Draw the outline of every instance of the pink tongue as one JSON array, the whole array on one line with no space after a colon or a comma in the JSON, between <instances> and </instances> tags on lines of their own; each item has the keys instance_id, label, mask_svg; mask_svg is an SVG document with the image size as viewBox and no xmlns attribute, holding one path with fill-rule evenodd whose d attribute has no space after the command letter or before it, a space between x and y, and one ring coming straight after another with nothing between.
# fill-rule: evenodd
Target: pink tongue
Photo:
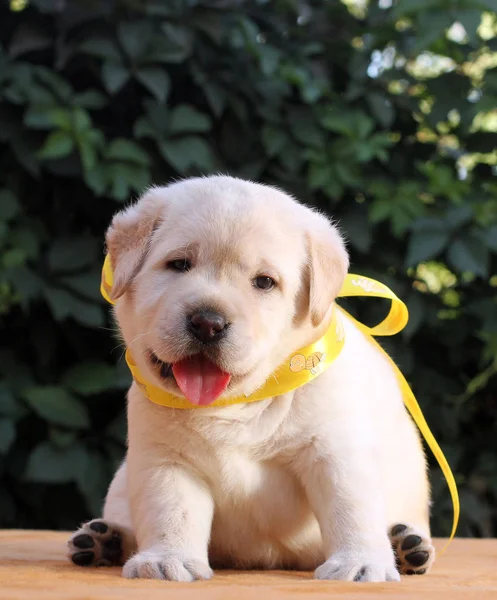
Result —
<instances>
[{"instance_id":1,"label":"pink tongue","mask_svg":"<svg viewBox=\"0 0 497 600\"><path fill-rule=\"evenodd\" d=\"M208 405L215 401L225 390L230 382L231 376L223 371L217 366L201 355L197 355L173 364L172 370L177 384L184 395L192 404L204 406Z\"/></svg>"}]
</instances>

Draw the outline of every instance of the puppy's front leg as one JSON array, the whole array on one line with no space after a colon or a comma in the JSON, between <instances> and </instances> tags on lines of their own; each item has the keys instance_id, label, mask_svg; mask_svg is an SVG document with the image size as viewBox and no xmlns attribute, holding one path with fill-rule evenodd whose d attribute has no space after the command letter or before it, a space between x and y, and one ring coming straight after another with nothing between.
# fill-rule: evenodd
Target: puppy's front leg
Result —
<instances>
[{"instance_id":1,"label":"puppy's front leg","mask_svg":"<svg viewBox=\"0 0 497 600\"><path fill-rule=\"evenodd\" d=\"M177 464L144 465L142 453L140 460L135 462L132 456L128 456L128 485L132 518L136 533L139 552L127 561L123 569L123 575L128 578L149 578L188 582L199 579L210 579L213 574L208 563L208 548L213 512L213 501L206 484L185 467Z\"/></svg>"},{"instance_id":2,"label":"puppy's front leg","mask_svg":"<svg viewBox=\"0 0 497 600\"><path fill-rule=\"evenodd\" d=\"M356 439L343 431L332 438L328 435L323 439L315 438L311 447L307 449L299 462L299 473L307 493L311 507L319 523L324 543L324 554L327 559L314 573L317 579L380 582L401 580L394 564L395 558L388 538L382 485L376 464L374 449L358 441L356 445L345 444L343 438Z\"/></svg>"}]
</instances>

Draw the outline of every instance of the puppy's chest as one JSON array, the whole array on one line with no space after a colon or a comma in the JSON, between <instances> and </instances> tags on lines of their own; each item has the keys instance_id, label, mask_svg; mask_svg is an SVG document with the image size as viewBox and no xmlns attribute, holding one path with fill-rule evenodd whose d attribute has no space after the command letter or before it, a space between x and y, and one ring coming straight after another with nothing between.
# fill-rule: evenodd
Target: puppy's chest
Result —
<instances>
[{"instance_id":1,"label":"puppy's chest","mask_svg":"<svg viewBox=\"0 0 497 600\"><path fill-rule=\"evenodd\" d=\"M219 509L223 511L236 511L240 509L246 512L248 507L252 507L258 512L262 510L277 514L290 505L299 505L303 500L304 496L302 487L289 465L277 460L259 461L242 452L233 452L228 456L224 456L217 462L217 470L212 479L215 502Z\"/></svg>"},{"instance_id":2,"label":"puppy's chest","mask_svg":"<svg viewBox=\"0 0 497 600\"><path fill-rule=\"evenodd\" d=\"M293 419L288 409L290 403L281 402L276 405L268 405L265 409L255 413L256 418L230 420L216 420L206 427L197 422L197 430L210 450L208 459L205 453L202 461L208 478L212 485L217 505L243 505L254 501L279 504L280 498L301 496L300 485L292 467L305 441L306 436L297 420Z\"/></svg>"}]
</instances>

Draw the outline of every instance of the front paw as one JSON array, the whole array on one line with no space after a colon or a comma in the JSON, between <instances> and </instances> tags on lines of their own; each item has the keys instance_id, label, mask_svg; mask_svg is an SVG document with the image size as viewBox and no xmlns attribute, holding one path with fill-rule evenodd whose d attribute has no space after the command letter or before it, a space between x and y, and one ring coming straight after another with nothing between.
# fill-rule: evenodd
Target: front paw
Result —
<instances>
[{"instance_id":1,"label":"front paw","mask_svg":"<svg viewBox=\"0 0 497 600\"><path fill-rule=\"evenodd\" d=\"M156 550L150 550L137 553L127 561L123 568L123 577L130 578L161 579L170 581L187 582L209 579L213 576L213 572L209 565L203 561L185 556L179 553Z\"/></svg>"},{"instance_id":2,"label":"front paw","mask_svg":"<svg viewBox=\"0 0 497 600\"><path fill-rule=\"evenodd\" d=\"M382 557L349 550L345 551L341 550L332 555L327 561L317 568L314 574L316 579L327 580L335 580L365 582L375 582L400 581L400 576L396 568L393 553L389 556Z\"/></svg>"}]
</instances>

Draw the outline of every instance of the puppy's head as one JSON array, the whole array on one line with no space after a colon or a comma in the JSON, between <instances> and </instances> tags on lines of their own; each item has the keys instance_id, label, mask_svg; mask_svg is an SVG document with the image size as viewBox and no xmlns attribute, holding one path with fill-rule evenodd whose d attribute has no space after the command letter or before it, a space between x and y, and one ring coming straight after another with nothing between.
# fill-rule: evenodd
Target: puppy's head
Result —
<instances>
[{"instance_id":1,"label":"puppy's head","mask_svg":"<svg viewBox=\"0 0 497 600\"><path fill-rule=\"evenodd\" d=\"M116 302L116 315L124 339L143 375L154 384L174 393L181 393L195 404L209 404L222 395L235 396L253 393L292 352L322 335L330 319L332 303L340 289L348 267L348 257L339 232L324 217L298 203L277 189L228 177L218 176L192 179L149 190L136 204L116 215L107 233L107 247L114 273L112 296Z\"/></svg>"}]
</instances>

